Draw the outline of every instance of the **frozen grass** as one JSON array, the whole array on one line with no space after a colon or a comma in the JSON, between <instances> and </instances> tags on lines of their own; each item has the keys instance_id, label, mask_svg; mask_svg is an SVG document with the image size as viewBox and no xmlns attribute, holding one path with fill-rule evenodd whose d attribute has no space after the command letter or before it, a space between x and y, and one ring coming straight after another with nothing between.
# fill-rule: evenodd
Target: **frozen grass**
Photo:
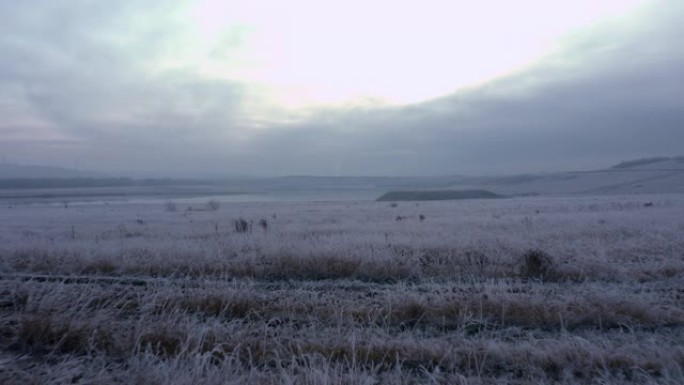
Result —
<instances>
[{"instance_id":1,"label":"frozen grass","mask_svg":"<svg viewBox=\"0 0 684 385\"><path fill-rule=\"evenodd\" d=\"M162 205L5 206L1 209L0 246L0 383L291 384L412 384L416 383L509 384L563 383L568 384L684 384L684 244L684 195L627 197L541 198L458 202L410 202L222 204L219 211L188 211L182 204L171 212Z\"/></svg>"}]
</instances>

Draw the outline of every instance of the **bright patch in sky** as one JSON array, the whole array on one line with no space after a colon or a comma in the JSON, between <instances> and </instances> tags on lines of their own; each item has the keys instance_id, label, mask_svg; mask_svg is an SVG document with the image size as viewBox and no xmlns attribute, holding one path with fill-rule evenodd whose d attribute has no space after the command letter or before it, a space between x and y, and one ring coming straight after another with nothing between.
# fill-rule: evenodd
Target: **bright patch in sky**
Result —
<instances>
[{"instance_id":1,"label":"bright patch in sky","mask_svg":"<svg viewBox=\"0 0 684 385\"><path fill-rule=\"evenodd\" d=\"M337 1L295 0L283 1L261 0L238 1L200 0L192 10L192 19L196 30L195 53L192 64L203 76L256 84L269 90L270 97L279 105L292 108L345 103L376 102L394 104L410 104L449 94L462 87L475 85L518 69L552 52L559 38L572 31L592 24L604 18L621 14L643 2L639 0L578 0L574 1L520 0L450 1L428 0L417 1L357 0Z\"/></svg>"}]
</instances>

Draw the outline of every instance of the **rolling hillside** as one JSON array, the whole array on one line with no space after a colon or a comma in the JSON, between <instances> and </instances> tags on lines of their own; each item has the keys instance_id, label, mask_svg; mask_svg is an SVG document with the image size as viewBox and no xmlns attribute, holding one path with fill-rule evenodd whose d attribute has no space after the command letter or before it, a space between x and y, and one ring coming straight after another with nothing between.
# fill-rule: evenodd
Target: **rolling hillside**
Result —
<instances>
[{"instance_id":1,"label":"rolling hillside","mask_svg":"<svg viewBox=\"0 0 684 385\"><path fill-rule=\"evenodd\" d=\"M625 162L619 164L608 169L592 171L555 173L516 177L484 178L473 183L458 184L453 187L461 188L486 189L495 193L507 195L536 194L604 194L659 193L684 193L684 156L674 158L656 158Z\"/></svg>"}]
</instances>

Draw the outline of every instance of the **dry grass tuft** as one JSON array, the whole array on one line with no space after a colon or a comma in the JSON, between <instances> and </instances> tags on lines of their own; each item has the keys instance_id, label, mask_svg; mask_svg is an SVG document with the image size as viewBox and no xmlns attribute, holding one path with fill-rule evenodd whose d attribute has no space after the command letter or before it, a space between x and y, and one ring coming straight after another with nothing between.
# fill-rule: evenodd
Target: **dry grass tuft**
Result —
<instances>
[{"instance_id":1,"label":"dry grass tuft","mask_svg":"<svg viewBox=\"0 0 684 385\"><path fill-rule=\"evenodd\" d=\"M169 323L161 322L152 329L142 333L138 338L137 347L143 351L151 352L152 354L164 356L175 356L179 354L183 348L187 345L189 336L185 330Z\"/></svg>"},{"instance_id":2,"label":"dry grass tuft","mask_svg":"<svg viewBox=\"0 0 684 385\"><path fill-rule=\"evenodd\" d=\"M520 273L522 277L527 278L545 280L554 276L555 270L555 266L554 259L547 253L539 249L532 249L525 252L522 256L522 261L520 265Z\"/></svg>"}]
</instances>

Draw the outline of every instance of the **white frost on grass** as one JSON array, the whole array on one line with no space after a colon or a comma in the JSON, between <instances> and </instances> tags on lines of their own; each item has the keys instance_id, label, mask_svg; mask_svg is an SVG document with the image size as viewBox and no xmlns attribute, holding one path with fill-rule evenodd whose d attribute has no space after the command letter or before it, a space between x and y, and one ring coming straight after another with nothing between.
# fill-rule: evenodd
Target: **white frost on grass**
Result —
<instances>
[{"instance_id":1,"label":"white frost on grass","mask_svg":"<svg viewBox=\"0 0 684 385\"><path fill-rule=\"evenodd\" d=\"M218 211L189 211L181 204L171 213L161 204L132 204L68 206L18 205L0 207L0 367L0 383L158 383L162 384L283 383L652 383L675 384L684 382L684 280L684 195L615 197L523 198L500 200L435 202L367 202L223 203ZM548 274L535 276L523 255L534 248L548 254ZM241 217L254 223L249 232L237 233L233 221ZM269 224L265 229L257 224L262 218Z\"/></svg>"}]
</instances>

